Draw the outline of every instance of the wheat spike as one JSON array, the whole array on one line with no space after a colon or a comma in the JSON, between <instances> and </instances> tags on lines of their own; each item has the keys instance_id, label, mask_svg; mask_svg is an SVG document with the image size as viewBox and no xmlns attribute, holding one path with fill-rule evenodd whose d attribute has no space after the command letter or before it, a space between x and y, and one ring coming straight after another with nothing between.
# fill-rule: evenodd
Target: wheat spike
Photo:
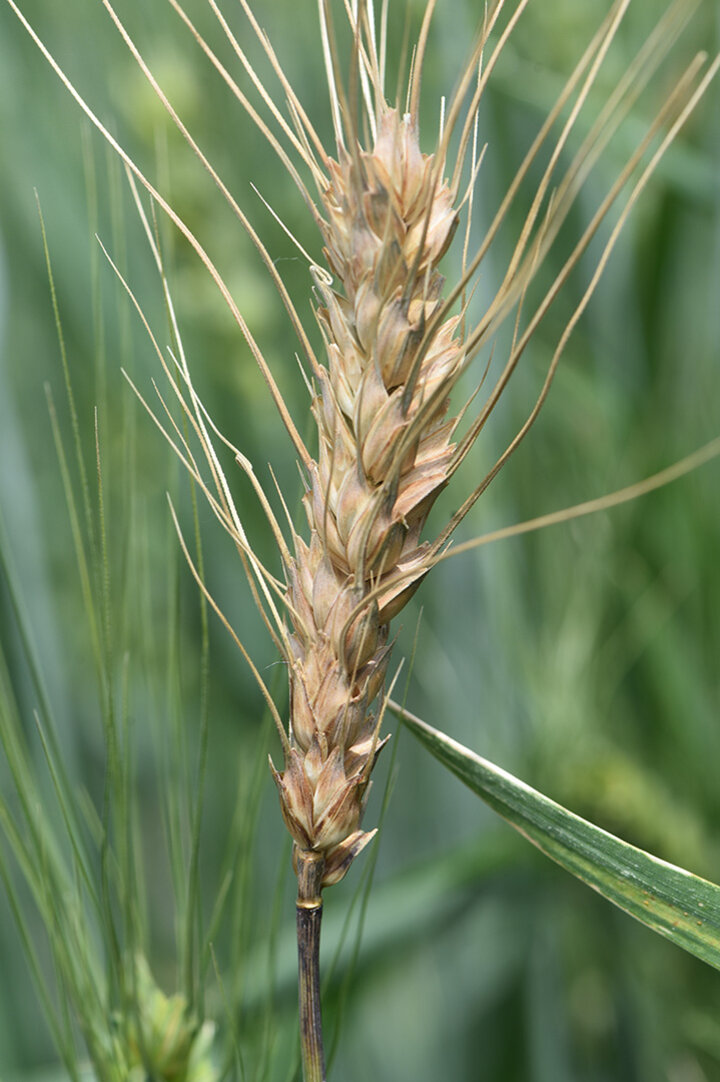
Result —
<instances>
[{"instance_id":1,"label":"wheat spike","mask_svg":"<svg viewBox=\"0 0 720 1082\"><path fill-rule=\"evenodd\" d=\"M437 266L451 243L463 208L473 209L473 190L484 152L477 150L477 107L500 56L528 2L491 4L443 120L433 153L422 153L418 137L422 66L435 4L428 2L411 70L404 109L386 104L386 4L378 36L368 0L344 5L355 40L348 77L344 77L329 2L319 0L321 32L336 144L334 158L327 152L246 0L242 8L280 83L290 121L260 80L213 0L208 1L230 43L280 130L278 140L258 114L176 0L171 4L286 167L322 234L325 268L311 262L318 322L325 345L324 365L317 359L269 254L157 84L109 1L103 1L151 85L256 246L282 296L313 376L312 410L318 433L316 457L305 446L264 359L201 246L121 149L128 166L189 237L218 283L256 357L303 465L307 488L304 500L310 533L306 541L292 528L289 548L249 463L235 447L236 460L249 475L272 526L285 572L285 591L254 557L211 442L218 433L197 398L184 357L177 366L189 398L174 388L206 455L218 497L210 503L238 546L258 605L289 667L290 733L282 735L285 763L281 773L272 766L301 881L303 861L311 863L316 890L339 880L371 836L360 827L371 771L380 749L378 696L384 685L391 649L388 626L439 558L454 530L532 426L545 398L567 340L595 287L624 221L665 149L718 69L697 56L671 91L552 284L534 308L523 313L527 292L570 213L584 180L696 6L695 0L676 0L650 36L564 171L560 167L568 142L631 0L615 0L550 111L475 254L469 253L467 223L461 276L447 290ZM571 317L552 358L540 396L508 448L433 540L421 539L429 511L483 429L532 337L614 203L625 201L581 303ZM550 143L549 157L497 290L476 324L468 318L468 294L534 163ZM450 411L450 394L467 366L514 312L515 329L509 354L485 403L456 442L455 433L470 403ZM306 168L319 194L318 208L298 168ZM186 447L181 454L199 481L198 467ZM457 144L453 164L447 161L452 140ZM658 152L647 151L664 131ZM278 613L277 596L284 601L286 617ZM470 147L469 179L462 181Z\"/></svg>"},{"instance_id":2,"label":"wheat spike","mask_svg":"<svg viewBox=\"0 0 720 1082\"><path fill-rule=\"evenodd\" d=\"M345 4L355 42L348 79L344 78L328 0L319 0L321 32L336 144L334 158L326 150L246 0L240 2L279 82L290 120L255 72L213 0L208 1L230 43L279 128L278 139L247 99L176 0L171 4L285 166L322 233L326 268L310 264L326 361L318 361L270 255L159 87L109 0L102 0L144 74L254 243L279 289L315 381L311 408L319 431L316 458L304 444L272 374L232 297L201 244L84 102L17 8L7 0L69 90L132 172L187 237L212 275L253 352L305 471L308 541L293 531L289 548L249 464L235 447L236 459L251 478L277 540L286 580L284 589L253 554L211 441L219 434L196 395L184 355L176 364L183 389L172 386L210 465L214 498L189 447L156 417L239 549L255 600L289 667L290 733L281 733L285 759L282 773L273 768L284 817L299 854L312 864L315 889L338 881L371 836L359 827L372 768L380 749L378 697L385 681L391 647L388 626L434 563L448 555L444 548L454 530L535 422L569 335L598 283L623 223L664 152L719 68L700 54L676 83L551 285L534 309L522 312L529 288L560 232L594 163L698 5L698 0L675 0L631 65L563 173L562 156L631 0L615 0L544 121L475 254L469 253L467 226L461 276L447 290L437 266L451 243L463 207L472 208L472 192L484 151L477 153L477 111L482 94L528 0L490 4L431 153L422 153L418 139L422 65L435 4L427 4L403 110L386 99L387 4L377 34L370 0ZM433 540L421 540L429 511L481 432L539 325L615 203L625 200L581 302L562 333L536 404L497 462ZM551 153L494 296L475 325L468 318L467 295L531 168L549 142ZM470 403L450 413L449 396L468 365L514 312L516 323L509 355L486 401L457 442L454 435ZM318 209L298 168L306 168L320 196ZM470 146L469 180L461 197L460 187ZM447 162L452 139L457 143L455 161Z\"/></svg>"},{"instance_id":3,"label":"wheat spike","mask_svg":"<svg viewBox=\"0 0 720 1082\"><path fill-rule=\"evenodd\" d=\"M447 420L448 399L434 392L451 384L465 357L457 314L441 322L421 352L426 329L441 307L442 278L437 269L458 225L453 191L440 177L441 161L420 152L414 118L381 105L373 149L340 150L338 160L329 162L329 181L322 192L324 253L336 284L316 270L317 316L325 341L326 365L319 370L319 391L311 404L319 435L318 459L309 466L310 486L304 501L310 529L310 544L296 536L294 557L288 571L293 633L290 665L292 753L282 775L274 771L285 819L298 848L324 854L323 886L338 880L370 836L359 829L370 772L380 747L373 703L383 683L389 658L388 623L418 584L425 567L420 535L433 502L445 484L454 450L452 439L456 419ZM418 577L397 589L383 585L416 563ZM370 590L382 596L365 602Z\"/></svg>"},{"instance_id":4,"label":"wheat spike","mask_svg":"<svg viewBox=\"0 0 720 1082\"><path fill-rule=\"evenodd\" d=\"M369 4L347 9L355 36L354 63L344 93L328 4L320 6L337 149L336 158L324 157L325 181L319 184L325 268L312 267L319 325L325 344L325 364L315 368L317 387L311 406L318 430L318 457L308 465L309 483L304 503L311 534L307 543L294 533L294 556L286 567L290 621L290 753L282 773L273 769L285 821L295 841L296 857L321 858L322 887L338 881L371 835L359 829L372 768L381 747L376 699L385 679L391 647L387 625L411 596L460 521L533 424L552 381L561 352L602 271L623 222L659 159L657 151L630 191L589 288L561 337L538 402L498 462L432 543L421 538L432 505L480 433L538 325L657 134L666 127L661 154L714 73L715 65L699 80L703 59L696 58L676 85L550 289L521 327L521 311L527 289L568 215L580 185L645 80L690 12L680 3L672 7L563 175L556 179L555 169L630 2L616 0L566 85L520 171L522 177L565 107L570 107L496 295L476 326L467 321L465 300L456 310L513 198L502 204L483 244L446 298L438 265L453 240L464 200L458 194L465 156L476 123L478 103L502 49L526 5L516 4L487 59L483 55L505 5L498 2L489 12L432 154L421 153L418 138L421 65L433 6L429 3L409 87L407 112L386 105ZM449 395L472 358L513 310L517 320L509 357L480 414L456 445L454 435L466 407L452 415ZM451 139L459 131L459 148L453 168L446 162ZM474 138L469 193L478 173Z\"/></svg>"}]
</instances>

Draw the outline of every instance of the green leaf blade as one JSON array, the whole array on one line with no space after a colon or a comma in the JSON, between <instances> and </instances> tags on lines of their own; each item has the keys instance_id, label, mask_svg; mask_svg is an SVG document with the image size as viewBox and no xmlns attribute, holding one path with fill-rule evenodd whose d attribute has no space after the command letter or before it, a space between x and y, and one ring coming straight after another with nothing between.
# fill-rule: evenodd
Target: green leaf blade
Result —
<instances>
[{"instance_id":1,"label":"green leaf blade","mask_svg":"<svg viewBox=\"0 0 720 1082\"><path fill-rule=\"evenodd\" d=\"M720 886L657 858L620 839L569 811L502 769L496 766L404 710L396 707L395 712L428 750L491 807L546 855L628 914L715 968L720 970Z\"/></svg>"}]
</instances>

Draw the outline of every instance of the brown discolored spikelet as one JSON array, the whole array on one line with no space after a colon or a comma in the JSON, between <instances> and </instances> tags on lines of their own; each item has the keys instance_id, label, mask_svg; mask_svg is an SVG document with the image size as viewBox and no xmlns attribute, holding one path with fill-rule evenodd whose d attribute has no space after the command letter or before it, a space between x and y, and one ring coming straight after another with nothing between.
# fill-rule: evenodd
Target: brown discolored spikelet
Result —
<instances>
[{"instance_id":1,"label":"brown discolored spikelet","mask_svg":"<svg viewBox=\"0 0 720 1082\"><path fill-rule=\"evenodd\" d=\"M326 346L327 366L319 371L319 392L312 405L319 432L318 460L310 465L310 487L304 502L311 532L310 545L297 538L289 579L289 600L293 629L290 671L291 750L282 775L275 772L285 821L299 849L320 852L325 858L324 884L339 879L369 836L359 830L371 770L380 747L374 702L384 682L389 656L388 622L409 598L424 572L420 534L433 502L446 483L453 452L454 421L447 422L448 399L442 393L465 358L456 316L446 320L426 340L426 329L438 311L443 280L436 267L452 239L457 223L453 194L440 177L434 156L421 154L413 119L387 107L378 119L378 134L371 152L356 146L329 165L329 181L323 193L325 256L338 287L317 272L318 320ZM397 573L417 565L417 573L396 584Z\"/></svg>"}]
</instances>

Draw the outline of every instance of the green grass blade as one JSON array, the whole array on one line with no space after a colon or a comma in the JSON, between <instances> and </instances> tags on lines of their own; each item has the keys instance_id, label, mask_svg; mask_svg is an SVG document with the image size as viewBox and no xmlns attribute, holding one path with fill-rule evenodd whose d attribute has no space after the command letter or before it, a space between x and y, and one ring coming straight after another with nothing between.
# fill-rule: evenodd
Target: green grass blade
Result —
<instances>
[{"instance_id":1,"label":"green grass blade","mask_svg":"<svg viewBox=\"0 0 720 1082\"><path fill-rule=\"evenodd\" d=\"M720 970L720 887L685 870L667 863L621 840L567 810L511 775L400 708L394 711L434 756L454 773L491 807L549 857L639 921L714 967Z\"/></svg>"},{"instance_id":2,"label":"green grass blade","mask_svg":"<svg viewBox=\"0 0 720 1082\"><path fill-rule=\"evenodd\" d=\"M0 877L20 936L44 1015L69 1078L74 1082L78 1082L73 1035L65 1016L61 1016L57 1010L48 984L47 977L42 968L25 913L6 863L4 852L0 843Z\"/></svg>"}]
</instances>

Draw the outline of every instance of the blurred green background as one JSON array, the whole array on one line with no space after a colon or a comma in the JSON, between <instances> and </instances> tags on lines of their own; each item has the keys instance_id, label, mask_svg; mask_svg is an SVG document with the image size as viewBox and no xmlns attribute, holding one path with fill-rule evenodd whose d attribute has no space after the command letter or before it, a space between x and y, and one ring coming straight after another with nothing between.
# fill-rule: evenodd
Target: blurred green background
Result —
<instances>
[{"instance_id":1,"label":"blurred green background","mask_svg":"<svg viewBox=\"0 0 720 1082\"><path fill-rule=\"evenodd\" d=\"M163 349L169 341L161 291L122 171L4 3L0 11L0 499L4 551L10 554L68 772L95 808L101 805L105 753L98 687L46 389L72 461L72 434L34 191L42 204L95 516L95 412L101 449L110 570L110 668L126 680L151 967L167 992L176 982L173 861L166 810L167 787L193 785L202 715L202 608L170 522L165 493L172 492L190 543L194 526L188 481L121 375L124 366L145 395L165 380L152 347L93 237L98 233L141 300ZM389 795L379 844L325 900L328 1043L340 1029L331 1078L509 1082L717 1082L720 1078L720 976L624 916L535 854L393 723L394 739L379 766L366 822L374 826ZM415 653L406 695L410 709L575 811L664 858L720 881L720 466L713 464L658 493L615 511L477 551L437 568L401 619L397 655ZM569 347L539 423L462 528L465 538L610 491L668 465L720 433L720 88L717 81L650 184ZM228 868L237 867L230 911L215 937L218 970L244 987L237 1025L247 1079L291 1079L294 1067L293 887L289 851L264 757L281 755L253 680L229 637L211 614L208 763L199 875L206 922ZM253 247L163 112L99 2L23 0L22 9L97 113L160 186L215 259L298 418L308 409L291 328ZM308 269L250 187L254 183L312 254L320 248L300 198L274 156L166 4L127 0L117 7L174 104L264 239L311 329ZM185 243L159 222L175 302L197 388L219 427L253 461L264 484L271 466L294 507L300 492L293 456L253 360L207 273ZM488 89L480 114L481 140L489 144L477 188L474 235L480 238L558 89L606 10L605 3L548 0L529 8ZM0 1078L14 1081L62 1078L10 910L0 893ZM432 520L439 525L505 446L531 407L555 343L592 273L592 249L536 337L490 426ZM199 509L207 584L284 704L284 675L251 601L235 550L209 512ZM720 12L708 1L588 182L569 225L577 233L589 219L673 76L698 48L718 50ZM256 7L311 118L331 138L313 5L271 0ZM479 4L441 0L430 39L424 96L429 147L441 93L450 93L477 24ZM0 583L0 633L5 661L42 792L53 805L33 718L38 695L5 576ZM663 9L656 0L633 4L589 108L592 115ZM272 543L246 480L232 476L250 537L274 568ZM230 66L234 61L206 3L189 0L188 8ZM487 302L507 254L502 237L481 275L476 304ZM43 967L52 981L40 917L25 898ZM223 1024L222 994L210 966L206 1007ZM401 48L405 6L391 13L393 49ZM226 4L245 46L258 56L234 4ZM329 968L350 905L353 915L335 969ZM365 910L359 892L375 860L374 886ZM422 7L414 0L407 9L416 28ZM562 242L542 281L561 265ZM71 463L74 491L80 500L79 469Z\"/></svg>"}]
</instances>

